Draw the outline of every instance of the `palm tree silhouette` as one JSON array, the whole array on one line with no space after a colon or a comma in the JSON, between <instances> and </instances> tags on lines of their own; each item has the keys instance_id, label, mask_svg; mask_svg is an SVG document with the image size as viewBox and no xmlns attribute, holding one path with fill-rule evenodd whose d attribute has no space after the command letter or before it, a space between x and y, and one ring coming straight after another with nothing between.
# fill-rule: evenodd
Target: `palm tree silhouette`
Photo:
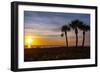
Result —
<instances>
[{"instance_id":1,"label":"palm tree silhouette","mask_svg":"<svg viewBox=\"0 0 100 73\"><path fill-rule=\"evenodd\" d=\"M82 45L84 48L85 36L85 32L86 32L90 30L90 26L85 24L81 24L79 27L79 30L80 28L83 32L83 40Z\"/></svg>"},{"instance_id":2,"label":"palm tree silhouette","mask_svg":"<svg viewBox=\"0 0 100 73\"><path fill-rule=\"evenodd\" d=\"M61 34L62 38L63 36L65 34L66 41L66 45L68 48L68 42L67 31L70 31L70 27L66 25L63 25L61 29L62 33L63 31L64 33L63 35L63 33Z\"/></svg>"},{"instance_id":3,"label":"palm tree silhouette","mask_svg":"<svg viewBox=\"0 0 100 73\"><path fill-rule=\"evenodd\" d=\"M73 21L69 24L71 28L75 30L76 38L76 48L78 45L78 29L81 24L82 24L84 23L78 20L75 20Z\"/></svg>"}]
</instances>

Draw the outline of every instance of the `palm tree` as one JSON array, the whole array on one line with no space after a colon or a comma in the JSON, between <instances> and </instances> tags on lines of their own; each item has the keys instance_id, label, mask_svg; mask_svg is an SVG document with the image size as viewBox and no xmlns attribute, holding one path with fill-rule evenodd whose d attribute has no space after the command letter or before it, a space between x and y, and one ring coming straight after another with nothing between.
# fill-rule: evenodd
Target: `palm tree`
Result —
<instances>
[{"instance_id":1,"label":"palm tree","mask_svg":"<svg viewBox=\"0 0 100 73\"><path fill-rule=\"evenodd\" d=\"M85 32L86 32L90 30L90 26L85 24L81 24L79 27L79 30L80 28L83 32L83 40L82 45L84 48L85 36Z\"/></svg>"},{"instance_id":2,"label":"palm tree","mask_svg":"<svg viewBox=\"0 0 100 73\"><path fill-rule=\"evenodd\" d=\"M78 44L78 29L81 24L84 24L82 22L78 20L75 20L71 22L70 27L75 30L76 38L76 48Z\"/></svg>"},{"instance_id":3,"label":"palm tree","mask_svg":"<svg viewBox=\"0 0 100 73\"><path fill-rule=\"evenodd\" d=\"M63 34L62 32L61 37L62 36L65 34L66 41L66 45L68 48L68 42L67 31L71 31L70 30L69 26L65 25L63 25L61 29L61 31L65 33Z\"/></svg>"}]
</instances>

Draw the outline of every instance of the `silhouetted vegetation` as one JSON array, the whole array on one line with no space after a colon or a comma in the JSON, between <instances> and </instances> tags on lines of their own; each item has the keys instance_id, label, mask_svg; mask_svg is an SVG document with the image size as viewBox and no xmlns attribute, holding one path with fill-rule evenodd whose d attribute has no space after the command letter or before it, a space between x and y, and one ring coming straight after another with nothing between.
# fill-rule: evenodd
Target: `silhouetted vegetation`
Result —
<instances>
[{"instance_id":1,"label":"silhouetted vegetation","mask_svg":"<svg viewBox=\"0 0 100 73\"><path fill-rule=\"evenodd\" d=\"M90 26L83 23L84 24L79 25L79 30L80 28L83 32L83 40L82 45L84 48L85 36L85 32L89 31L90 30Z\"/></svg>"},{"instance_id":2,"label":"silhouetted vegetation","mask_svg":"<svg viewBox=\"0 0 100 73\"><path fill-rule=\"evenodd\" d=\"M70 27L75 30L76 38L76 48L78 45L78 29L80 25L82 25L83 22L82 22L78 20L74 20L70 23Z\"/></svg>"},{"instance_id":3,"label":"silhouetted vegetation","mask_svg":"<svg viewBox=\"0 0 100 73\"><path fill-rule=\"evenodd\" d=\"M66 25L63 25L61 29L62 33L63 31L64 33L63 35L63 33L61 34L62 38L63 36L65 34L66 41L66 45L68 48L68 42L67 31L70 31L70 27Z\"/></svg>"},{"instance_id":4,"label":"silhouetted vegetation","mask_svg":"<svg viewBox=\"0 0 100 73\"><path fill-rule=\"evenodd\" d=\"M87 25L81 21L79 20L74 20L68 25L63 25L61 29L62 32L64 32L65 32L66 42L67 48L68 46L68 42L67 31L70 31L71 28L74 29L76 37L76 48L78 45L78 29L82 30L83 32L83 40L82 45L84 48L85 36L85 31L86 33L89 29L90 31L90 27L91 26ZM65 35L63 33L61 35L61 36ZM70 27L69 28L69 26L70 26Z\"/></svg>"}]
</instances>

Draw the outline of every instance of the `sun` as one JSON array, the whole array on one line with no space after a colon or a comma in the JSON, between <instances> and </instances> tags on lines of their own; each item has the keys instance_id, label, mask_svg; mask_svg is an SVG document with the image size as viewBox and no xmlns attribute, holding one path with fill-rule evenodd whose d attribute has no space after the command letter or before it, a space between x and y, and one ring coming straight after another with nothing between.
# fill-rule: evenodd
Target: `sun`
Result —
<instances>
[{"instance_id":1,"label":"sun","mask_svg":"<svg viewBox=\"0 0 100 73\"><path fill-rule=\"evenodd\" d=\"M30 45L32 42L32 37L28 37L27 40L27 41Z\"/></svg>"},{"instance_id":2,"label":"sun","mask_svg":"<svg viewBox=\"0 0 100 73\"><path fill-rule=\"evenodd\" d=\"M33 40L33 37L32 36L27 36L25 39L26 44L27 43L28 48L31 48Z\"/></svg>"}]
</instances>

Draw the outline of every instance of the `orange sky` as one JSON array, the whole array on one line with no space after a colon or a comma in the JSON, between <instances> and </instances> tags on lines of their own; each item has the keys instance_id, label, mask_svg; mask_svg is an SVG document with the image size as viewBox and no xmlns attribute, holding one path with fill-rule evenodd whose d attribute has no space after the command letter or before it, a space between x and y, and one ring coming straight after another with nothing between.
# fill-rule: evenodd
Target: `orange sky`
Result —
<instances>
[{"instance_id":1,"label":"orange sky","mask_svg":"<svg viewBox=\"0 0 100 73\"><path fill-rule=\"evenodd\" d=\"M28 45L28 42L27 42L30 37L32 38L31 46L32 45L64 45L65 44L64 40L65 42L64 38L44 38L41 36L42 37L38 36L30 35L32 36L28 35L25 35L25 45Z\"/></svg>"},{"instance_id":2,"label":"orange sky","mask_svg":"<svg viewBox=\"0 0 100 73\"><path fill-rule=\"evenodd\" d=\"M65 37L51 38L49 38L42 36L35 35L31 34L31 35L29 34L25 34L24 38L25 39L24 44L24 45L28 47L33 46L41 46L39 45L43 46L42 45L48 46L52 45L53 46L65 46L66 44ZM70 46L74 46L76 42L75 38L70 38L72 37L68 36L68 45ZM82 43L82 38L83 37L79 38L78 43L78 45L81 45ZM87 41L86 40L86 42L87 42Z\"/></svg>"}]
</instances>

